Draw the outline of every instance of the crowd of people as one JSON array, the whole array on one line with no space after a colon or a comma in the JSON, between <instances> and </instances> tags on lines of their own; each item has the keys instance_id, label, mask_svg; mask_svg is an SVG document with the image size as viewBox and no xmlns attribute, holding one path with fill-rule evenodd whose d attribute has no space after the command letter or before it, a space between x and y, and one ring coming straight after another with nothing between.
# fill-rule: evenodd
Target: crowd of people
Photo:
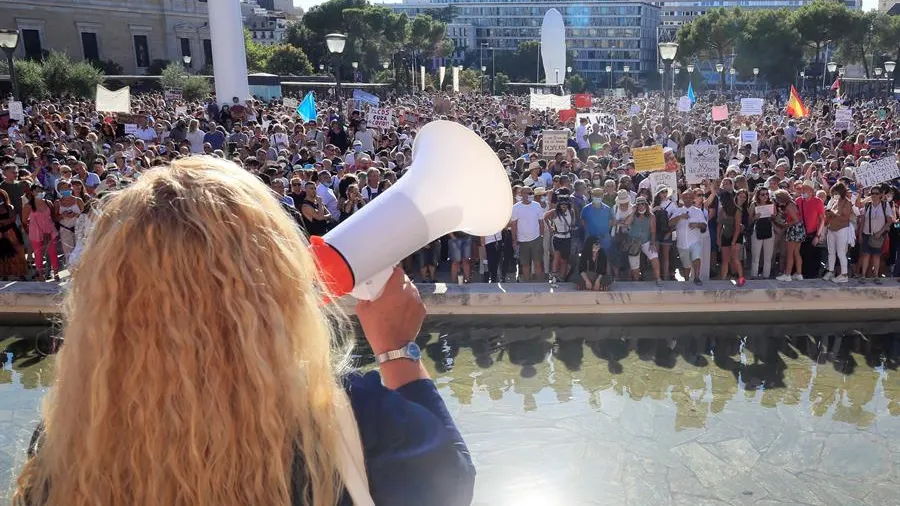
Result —
<instances>
[{"instance_id":1,"label":"crowd of people","mask_svg":"<svg viewBox=\"0 0 900 506\"><path fill-rule=\"evenodd\" d=\"M57 99L26 103L22 121L0 115L0 166L0 278L58 280L61 269L74 267L103 196L133 183L149 170L183 157L203 154L233 161L260 178L308 235L322 235L389 189L412 164L412 147L419 126L436 119L455 120L473 129L492 147L508 173L515 202L509 227L490 237L472 237L460 231L435 241L402 262L406 272L418 282L573 282L585 290L607 290L616 280L681 281L699 285L713 277L743 285L746 279L776 279L783 282L820 278L834 282L880 283L900 276L900 181L895 179L864 187L857 182L856 169L896 153L900 143L899 111L895 100L837 101L807 98L808 117L789 118L775 100L768 100L762 114L712 121L710 109L717 104L740 110L736 97L705 95L689 109L663 117L662 96L593 97L588 116L561 119L558 110L529 110L529 97L430 93L382 96L377 107L391 109L391 126L379 129L368 123L365 103L319 94L317 118L304 118L281 101L234 100L230 103L169 101L153 93L132 97L132 115L97 113L92 102ZM690 185L684 175L685 148L693 143L718 146L720 174ZM659 185L649 172L636 172L632 149L657 145L665 148L666 171L674 174L675 185ZM547 153L543 145L545 131L567 131L567 146L563 152ZM852 108L852 121L834 129L837 108ZM742 142L745 131L756 131L754 144ZM460 181L461 190L479 181Z\"/></svg>"}]
</instances>

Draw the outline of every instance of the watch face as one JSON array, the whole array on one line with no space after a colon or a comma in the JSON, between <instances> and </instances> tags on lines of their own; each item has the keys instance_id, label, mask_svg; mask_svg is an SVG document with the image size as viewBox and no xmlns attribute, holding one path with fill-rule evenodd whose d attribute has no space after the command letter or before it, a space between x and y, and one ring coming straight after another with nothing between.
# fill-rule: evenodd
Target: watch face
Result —
<instances>
[{"instance_id":1,"label":"watch face","mask_svg":"<svg viewBox=\"0 0 900 506\"><path fill-rule=\"evenodd\" d=\"M406 351L410 358L417 361L421 359L421 351L419 346L414 342L410 342L406 347Z\"/></svg>"}]
</instances>

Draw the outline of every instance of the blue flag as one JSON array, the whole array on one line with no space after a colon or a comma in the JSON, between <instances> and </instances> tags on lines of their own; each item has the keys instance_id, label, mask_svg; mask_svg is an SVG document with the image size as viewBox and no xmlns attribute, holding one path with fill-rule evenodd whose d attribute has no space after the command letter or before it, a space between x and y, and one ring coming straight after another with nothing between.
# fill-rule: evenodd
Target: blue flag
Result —
<instances>
[{"instance_id":1,"label":"blue flag","mask_svg":"<svg viewBox=\"0 0 900 506\"><path fill-rule=\"evenodd\" d=\"M297 112L304 122L316 120L317 114L315 99L312 92L308 92L297 108Z\"/></svg>"},{"instance_id":2,"label":"blue flag","mask_svg":"<svg viewBox=\"0 0 900 506\"><path fill-rule=\"evenodd\" d=\"M689 82L689 86L687 91L687 95L692 103L696 102L695 94L694 93L691 82Z\"/></svg>"}]
</instances>

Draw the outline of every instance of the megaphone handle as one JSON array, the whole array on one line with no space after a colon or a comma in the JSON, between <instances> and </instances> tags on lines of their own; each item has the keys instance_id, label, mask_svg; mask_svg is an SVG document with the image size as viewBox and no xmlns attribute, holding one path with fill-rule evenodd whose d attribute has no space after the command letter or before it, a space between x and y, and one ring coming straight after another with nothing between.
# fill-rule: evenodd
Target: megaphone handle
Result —
<instances>
[{"instance_id":1,"label":"megaphone handle","mask_svg":"<svg viewBox=\"0 0 900 506\"><path fill-rule=\"evenodd\" d=\"M350 294L357 299L371 301L380 297L387 282L393 273L393 268L389 268L377 273L367 280L356 287Z\"/></svg>"}]
</instances>

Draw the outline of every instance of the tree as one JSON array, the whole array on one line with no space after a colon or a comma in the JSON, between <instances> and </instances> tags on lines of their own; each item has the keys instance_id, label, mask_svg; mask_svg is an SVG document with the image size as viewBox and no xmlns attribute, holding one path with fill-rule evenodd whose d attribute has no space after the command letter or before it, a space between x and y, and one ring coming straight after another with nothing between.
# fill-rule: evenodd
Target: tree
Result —
<instances>
[{"instance_id":1,"label":"tree","mask_svg":"<svg viewBox=\"0 0 900 506\"><path fill-rule=\"evenodd\" d=\"M805 4L793 12L791 19L792 24L799 33L802 43L811 48L814 52L815 69L820 69L820 55L825 44L840 38L848 21L848 9L844 3L830 0L814 0L813 2Z\"/></svg>"},{"instance_id":2,"label":"tree","mask_svg":"<svg viewBox=\"0 0 900 506\"><path fill-rule=\"evenodd\" d=\"M867 78L870 73L869 63L876 46L876 27L881 25L879 18L887 16L873 11L868 12L856 11L848 11L846 23L838 42L838 60L847 63L861 63Z\"/></svg>"},{"instance_id":3,"label":"tree","mask_svg":"<svg viewBox=\"0 0 900 506\"><path fill-rule=\"evenodd\" d=\"M305 53L299 48L286 44L282 44L274 47L269 56L266 62L265 68L267 72L278 75L307 75L312 74L313 70L311 65Z\"/></svg>"},{"instance_id":4,"label":"tree","mask_svg":"<svg viewBox=\"0 0 900 506\"><path fill-rule=\"evenodd\" d=\"M80 98L88 98L95 94L97 84L102 82L102 72L86 61L74 62L65 54L56 52L51 52L40 65L42 78L47 90L51 96L60 96L69 95Z\"/></svg>"},{"instance_id":5,"label":"tree","mask_svg":"<svg viewBox=\"0 0 900 506\"><path fill-rule=\"evenodd\" d=\"M165 67L160 74L160 85L165 89L183 89L187 79L188 75L183 65L176 63L171 63Z\"/></svg>"},{"instance_id":6,"label":"tree","mask_svg":"<svg viewBox=\"0 0 900 506\"><path fill-rule=\"evenodd\" d=\"M211 86L209 82L205 77L193 75L194 76L187 76L181 88L183 98L187 100L203 100L211 94Z\"/></svg>"},{"instance_id":7,"label":"tree","mask_svg":"<svg viewBox=\"0 0 900 506\"><path fill-rule=\"evenodd\" d=\"M893 61L900 61L900 17L896 16L880 16L876 21L874 28L876 36L876 48L879 53L884 53L893 54Z\"/></svg>"},{"instance_id":8,"label":"tree","mask_svg":"<svg viewBox=\"0 0 900 506\"><path fill-rule=\"evenodd\" d=\"M103 82L103 73L97 68L87 61L81 61L72 64L69 70L69 93L78 98L84 99L94 97L96 93L96 87Z\"/></svg>"},{"instance_id":9,"label":"tree","mask_svg":"<svg viewBox=\"0 0 900 506\"><path fill-rule=\"evenodd\" d=\"M677 34L677 41L679 45L679 58L685 58L695 56L709 59L723 63L734 53L742 32L746 24L746 16L740 8L730 9L719 8L710 11L705 14L694 19L692 23L682 25ZM720 84L724 88L724 72L720 77Z\"/></svg>"},{"instance_id":10,"label":"tree","mask_svg":"<svg viewBox=\"0 0 900 506\"><path fill-rule=\"evenodd\" d=\"M47 58L45 58L41 65L43 79L50 94L55 97L62 96L68 91L70 84L70 67L72 62L67 56L62 53L56 52L51 52Z\"/></svg>"},{"instance_id":11,"label":"tree","mask_svg":"<svg viewBox=\"0 0 900 506\"><path fill-rule=\"evenodd\" d=\"M268 62L274 51L274 46L268 46L260 44L253 40L249 30L245 29L244 32L246 59L248 70L250 72L263 72L267 69Z\"/></svg>"},{"instance_id":12,"label":"tree","mask_svg":"<svg viewBox=\"0 0 900 506\"><path fill-rule=\"evenodd\" d=\"M390 84L394 84L394 73L392 69L383 69L376 72L374 76L374 83Z\"/></svg>"},{"instance_id":13,"label":"tree","mask_svg":"<svg viewBox=\"0 0 900 506\"><path fill-rule=\"evenodd\" d=\"M424 9L423 14L429 15L433 20L445 23L452 23L458 15L458 10L456 6L451 4L444 8Z\"/></svg>"},{"instance_id":14,"label":"tree","mask_svg":"<svg viewBox=\"0 0 900 506\"><path fill-rule=\"evenodd\" d=\"M791 23L788 10L760 10L747 11L745 26L737 45L737 57L733 64L743 79L753 78L752 68L759 68L760 74L776 87L791 84L802 61L802 46L799 35Z\"/></svg>"},{"instance_id":15,"label":"tree","mask_svg":"<svg viewBox=\"0 0 900 506\"><path fill-rule=\"evenodd\" d=\"M480 92L482 75L480 71L469 69L464 69L459 72L459 81L460 89L466 89Z\"/></svg>"},{"instance_id":16,"label":"tree","mask_svg":"<svg viewBox=\"0 0 900 506\"><path fill-rule=\"evenodd\" d=\"M161 75L163 70L171 63L169 60L161 59L154 59L151 63L147 70L147 75L157 76Z\"/></svg>"},{"instance_id":17,"label":"tree","mask_svg":"<svg viewBox=\"0 0 900 506\"><path fill-rule=\"evenodd\" d=\"M507 75L501 72L497 72L494 77L495 93L498 94L504 94L507 90L510 79Z\"/></svg>"},{"instance_id":18,"label":"tree","mask_svg":"<svg viewBox=\"0 0 900 506\"><path fill-rule=\"evenodd\" d=\"M587 86L585 79L581 76L577 74L571 74L566 80L565 87L572 93L580 93L584 92Z\"/></svg>"},{"instance_id":19,"label":"tree","mask_svg":"<svg viewBox=\"0 0 900 506\"><path fill-rule=\"evenodd\" d=\"M19 91L21 99L25 100L36 99L38 100L48 98L50 94L44 81L42 73L42 67L39 62L30 60L15 60L14 63Z\"/></svg>"}]
</instances>

